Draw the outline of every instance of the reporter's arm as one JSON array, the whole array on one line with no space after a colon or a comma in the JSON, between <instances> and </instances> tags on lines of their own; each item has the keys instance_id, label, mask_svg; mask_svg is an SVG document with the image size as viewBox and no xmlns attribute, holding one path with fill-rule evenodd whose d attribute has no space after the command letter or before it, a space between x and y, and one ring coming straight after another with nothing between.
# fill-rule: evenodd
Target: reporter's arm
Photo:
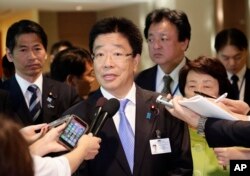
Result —
<instances>
[{"instance_id":1,"label":"reporter's arm","mask_svg":"<svg viewBox=\"0 0 250 176\"><path fill-rule=\"evenodd\" d=\"M227 147L225 148L214 148L214 151L217 157L219 164L223 166L229 165L230 160L249 160L250 158L250 150L249 148L237 147Z\"/></svg>"},{"instance_id":2,"label":"reporter's arm","mask_svg":"<svg viewBox=\"0 0 250 176\"><path fill-rule=\"evenodd\" d=\"M53 128L49 131L41 138L31 145L30 146L29 148L31 153L34 155L43 156L49 153L54 152L66 151L67 150L64 146L59 143L58 142L58 138L62 131L66 126L65 122L64 124L61 125L57 127Z\"/></svg>"},{"instance_id":3,"label":"reporter's arm","mask_svg":"<svg viewBox=\"0 0 250 176\"><path fill-rule=\"evenodd\" d=\"M42 123L44 124L33 125L27 126L21 129L20 128L20 132L25 139L28 143L29 144L31 144L35 142L36 141L46 133L48 129L48 127L46 123ZM38 131L40 132L37 132Z\"/></svg>"},{"instance_id":4,"label":"reporter's arm","mask_svg":"<svg viewBox=\"0 0 250 176\"><path fill-rule=\"evenodd\" d=\"M101 139L97 137L93 137L92 133L87 135L83 135L79 140L77 144L77 147L70 152L64 155L68 160L71 170L72 173L74 173L81 163L85 160L93 159L97 154L100 147L100 145Z\"/></svg>"},{"instance_id":5,"label":"reporter's arm","mask_svg":"<svg viewBox=\"0 0 250 176\"><path fill-rule=\"evenodd\" d=\"M250 138L249 140L250 132L250 122L246 121L233 121L217 119L212 118L208 118L205 124L205 136L208 143L210 147L224 147L237 146L250 147Z\"/></svg>"}]
</instances>

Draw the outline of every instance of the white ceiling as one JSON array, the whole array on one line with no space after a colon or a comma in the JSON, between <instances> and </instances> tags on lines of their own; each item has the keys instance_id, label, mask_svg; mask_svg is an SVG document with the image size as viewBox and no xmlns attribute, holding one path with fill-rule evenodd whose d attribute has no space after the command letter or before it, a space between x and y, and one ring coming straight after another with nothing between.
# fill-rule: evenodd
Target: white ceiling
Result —
<instances>
[{"instance_id":1,"label":"white ceiling","mask_svg":"<svg viewBox=\"0 0 250 176\"><path fill-rule=\"evenodd\" d=\"M7 16L11 15L11 13L21 10L35 9L39 10L48 11L97 11L106 10L112 8L123 6L136 3L148 2L150 0L0 0L0 19L2 19Z\"/></svg>"},{"instance_id":2,"label":"white ceiling","mask_svg":"<svg viewBox=\"0 0 250 176\"><path fill-rule=\"evenodd\" d=\"M81 6L83 12L84 11L96 11L103 10L120 6L136 3L142 2L146 2L149 0L0 0L0 10L2 11L13 10L17 10L36 9L42 10L57 11L75 11L77 6Z\"/></svg>"}]
</instances>

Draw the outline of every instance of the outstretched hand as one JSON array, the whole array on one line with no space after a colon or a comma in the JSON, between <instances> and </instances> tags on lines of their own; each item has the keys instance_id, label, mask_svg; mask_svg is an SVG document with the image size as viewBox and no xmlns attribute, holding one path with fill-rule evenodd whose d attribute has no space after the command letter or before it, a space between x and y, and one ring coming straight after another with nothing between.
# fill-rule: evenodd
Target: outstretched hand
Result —
<instances>
[{"instance_id":1,"label":"outstretched hand","mask_svg":"<svg viewBox=\"0 0 250 176\"><path fill-rule=\"evenodd\" d=\"M21 129L20 128L20 132L29 144L32 144L33 143L44 135L48 130L48 125L45 123L42 124L34 125L27 126Z\"/></svg>"}]
</instances>

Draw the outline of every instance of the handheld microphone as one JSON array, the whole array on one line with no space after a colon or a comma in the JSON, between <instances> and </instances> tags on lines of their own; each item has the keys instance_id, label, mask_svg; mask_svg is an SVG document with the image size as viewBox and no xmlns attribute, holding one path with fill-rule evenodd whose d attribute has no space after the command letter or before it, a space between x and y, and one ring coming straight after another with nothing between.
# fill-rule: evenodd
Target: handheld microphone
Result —
<instances>
[{"instance_id":1,"label":"handheld microphone","mask_svg":"<svg viewBox=\"0 0 250 176\"><path fill-rule=\"evenodd\" d=\"M108 100L104 97L100 97L97 101L96 103L96 107L95 112L93 116L93 119L91 123L88 131L91 132L92 132L96 125L98 118L99 117L101 112L102 112L103 106L107 101Z\"/></svg>"},{"instance_id":2,"label":"handheld microphone","mask_svg":"<svg viewBox=\"0 0 250 176\"><path fill-rule=\"evenodd\" d=\"M92 132L95 137L97 134L103 126L107 119L113 117L119 109L120 105L120 103L117 99L113 98L112 98L106 102L103 107L102 110L103 113L101 115L98 119L99 123L96 125L96 129L95 127Z\"/></svg>"}]
</instances>

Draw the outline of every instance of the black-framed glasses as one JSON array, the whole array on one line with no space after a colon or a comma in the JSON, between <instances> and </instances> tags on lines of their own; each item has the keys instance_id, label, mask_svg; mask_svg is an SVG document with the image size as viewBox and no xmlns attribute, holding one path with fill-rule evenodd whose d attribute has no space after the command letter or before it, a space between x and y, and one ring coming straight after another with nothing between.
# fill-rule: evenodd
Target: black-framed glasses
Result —
<instances>
[{"instance_id":1,"label":"black-framed glasses","mask_svg":"<svg viewBox=\"0 0 250 176\"><path fill-rule=\"evenodd\" d=\"M112 54L111 52L109 56L115 61L121 61L125 59L126 57L131 56L134 54L132 53L127 53L117 52L113 52ZM105 53L97 52L92 54L92 59L95 60L104 60L108 57L108 53Z\"/></svg>"}]
</instances>

